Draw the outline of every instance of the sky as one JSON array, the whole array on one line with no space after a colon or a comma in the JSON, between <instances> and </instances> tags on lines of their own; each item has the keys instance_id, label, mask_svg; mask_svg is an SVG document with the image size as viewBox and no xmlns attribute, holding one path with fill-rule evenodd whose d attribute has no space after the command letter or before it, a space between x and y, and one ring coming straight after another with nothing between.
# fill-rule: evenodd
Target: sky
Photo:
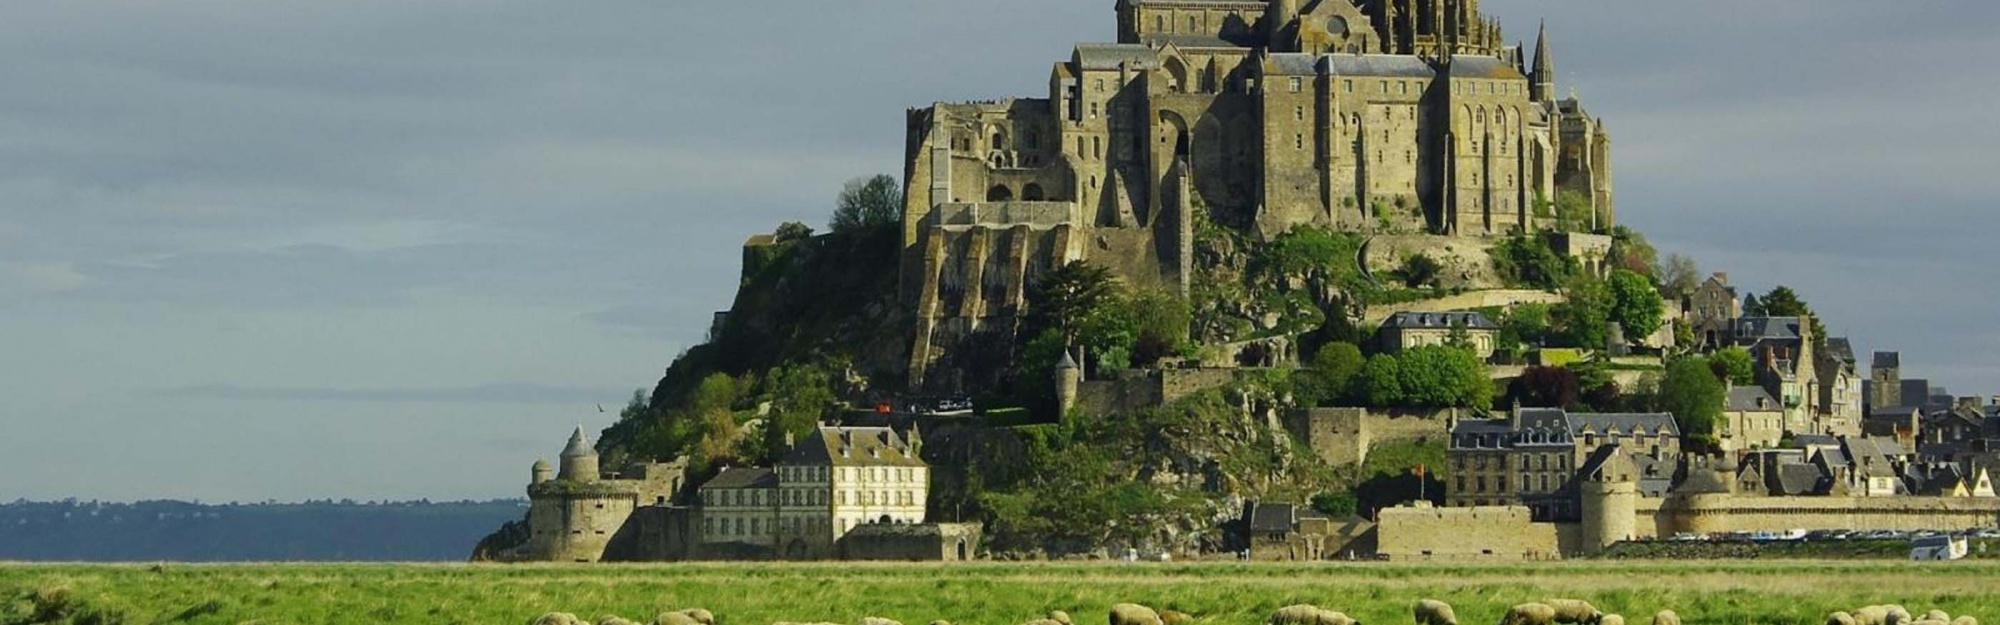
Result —
<instances>
[{"instance_id":1,"label":"sky","mask_svg":"<svg viewBox=\"0 0 2000 625\"><path fill-rule=\"evenodd\" d=\"M602 428L730 303L743 239L792 219L823 226L842 181L901 170L905 110L934 102L1045 95L1048 71L1076 42L1113 40L1112 0L859 0L771 3L605 0L584 5L521 1L15 0L0 9L0 222L0 499L452 499L520 496L534 458L554 456L573 427ZM1999 124L1986 115L2000 95L1999 3L1830 0L1603 2L1486 1L1484 7L1530 46L1538 20L1548 20L1563 92L1574 88L1612 132L1620 220L1753 292L1790 284L1862 352L1901 350L1907 378L1926 377L1962 395L2000 393L2000 315L1992 311L2000 270L1988 236L2000 230Z\"/></svg>"}]
</instances>

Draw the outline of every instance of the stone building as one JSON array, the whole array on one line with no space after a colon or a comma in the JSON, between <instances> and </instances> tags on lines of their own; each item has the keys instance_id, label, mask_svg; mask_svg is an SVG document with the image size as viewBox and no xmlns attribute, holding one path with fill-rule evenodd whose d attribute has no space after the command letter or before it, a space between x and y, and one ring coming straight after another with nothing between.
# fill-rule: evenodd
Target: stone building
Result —
<instances>
[{"instance_id":1,"label":"stone building","mask_svg":"<svg viewBox=\"0 0 2000 625\"><path fill-rule=\"evenodd\" d=\"M1544 31L1533 54L1509 45L1498 24L1480 12L1477 0L1122 0L1116 6L1117 42L1080 44L1051 70L1046 97L936 105L908 112L901 284L916 321L908 370L912 387L949 387L962 380L956 374L995 366L964 346L985 335L1012 336L1023 311L1026 288L1039 274L1069 261L1093 261L1133 284L1187 291L1196 222L1212 222L1268 238L1304 224L1356 232L1485 237L1545 228L1536 205L1566 191L1589 199L1596 231L1614 224L1608 132L1574 97L1557 98L1550 40Z\"/></svg>"},{"instance_id":2,"label":"stone building","mask_svg":"<svg viewBox=\"0 0 2000 625\"><path fill-rule=\"evenodd\" d=\"M1665 490L1680 456L1680 432L1671 414L1605 414L1571 413L1558 409L1515 409L1507 417L1458 421L1452 428L1446 457L1449 464L1446 503L1450 506L1526 506L1538 520L1571 520L1581 513L1578 501L1580 471L1601 447L1617 444L1637 467L1641 488L1650 493Z\"/></svg>"},{"instance_id":3,"label":"stone building","mask_svg":"<svg viewBox=\"0 0 2000 625\"><path fill-rule=\"evenodd\" d=\"M1866 410L1863 388L1864 380L1860 375L1851 341L1844 337L1831 337L1826 340L1825 350L1817 354L1816 372L1819 378L1819 396L1820 428L1825 433L1839 435L1859 435Z\"/></svg>"},{"instance_id":4,"label":"stone building","mask_svg":"<svg viewBox=\"0 0 2000 625\"><path fill-rule=\"evenodd\" d=\"M1755 386L1732 386L1727 389L1723 419L1716 431L1721 447L1725 451L1736 452L1777 447L1786 434L1784 409L1764 388Z\"/></svg>"},{"instance_id":5,"label":"stone building","mask_svg":"<svg viewBox=\"0 0 2000 625\"><path fill-rule=\"evenodd\" d=\"M1820 378L1817 368L1820 360L1815 351L1816 346L1809 320L1802 317L1743 317L1736 320L1735 343L1747 348L1754 359L1755 378L1758 384L1780 402L1785 414L1785 431L1795 433L1829 433L1831 426L1822 420Z\"/></svg>"},{"instance_id":6,"label":"stone building","mask_svg":"<svg viewBox=\"0 0 2000 625\"><path fill-rule=\"evenodd\" d=\"M1733 344L1733 337L1736 320L1743 316L1742 302L1738 299L1737 289L1729 284L1727 273L1717 272L1700 284L1686 302L1686 317L1695 337L1696 346L1703 351L1710 351Z\"/></svg>"},{"instance_id":7,"label":"stone building","mask_svg":"<svg viewBox=\"0 0 2000 625\"><path fill-rule=\"evenodd\" d=\"M1482 359L1492 358L1499 326L1480 312L1455 311L1451 312L1399 312L1388 317L1378 328L1380 349L1387 353L1398 353L1414 347L1450 344L1456 334L1462 333L1463 341Z\"/></svg>"},{"instance_id":8,"label":"stone building","mask_svg":"<svg viewBox=\"0 0 2000 625\"><path fill-rule=\"evenodd\" d=\"M593 562L616 558L638 536L638 530L627 522L642 505L666 506L676 492L685 486L686 463L638 463L622 473L605 474L600 469L598 455L579 426L560 455L560 471L552 471L546 460L537 460L531 471L531 482L527 489L530 501L528 542L511 558L538 561Z\"/></svg>"},{"instance_id":9,"label":"stone building","mask_svg":"<svg viewBox=\"0 0 2000 625\"><path fill-rule=\"evenodd\" d=\"M1868 407L1871 413L1874 409L1898 407L1905 405L1901 394L1902 384L1900 373L1900 356L1898 352L1886 352L1878 351L1873 354L1870 382L1868 388ZM1923 400L1918 398L1917 404Z\"/></svg>"},{"instance_id":10,"label":"stone building","mask_svg":"<svg viewBox=\"0 0 2000 625\"><path fill-rule=\"evenodd\" d=\"M746 558L827 559L837 557L840 540L857 527L875 523L905 525L923 523L928 495L929 467L918 458L922 437L913 430L908 441L888 427L820 427L798 444L775 467L726 469L699 488L702 519L700 534L703 554Z\"/></svg>"}]
</instances>

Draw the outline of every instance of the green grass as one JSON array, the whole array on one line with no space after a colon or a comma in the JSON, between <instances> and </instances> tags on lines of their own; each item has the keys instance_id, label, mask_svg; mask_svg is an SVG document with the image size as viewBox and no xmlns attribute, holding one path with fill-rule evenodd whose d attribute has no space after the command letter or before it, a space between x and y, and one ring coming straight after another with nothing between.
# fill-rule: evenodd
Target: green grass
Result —
<instances>
[{"instance_id":1,"label":"green grass","mask_svg":"<svg viewBox=\"0 0 2000 625\"><path fill-rule=\"evenodd\" d=\"M31 593L67 588L77 607L70 622L191 623L523 623L548 610L571 612L592 620L609 613L644 620L665 609L698 606L713 610L723 625L761 625L783 620L852 623L864 616L883 616L914 625L941 618L964 625L1012 625L1062 608L1081 624L1101 623L1110 604L1128 601L1193 613L1201 624L1256 625L1273 609L1293 603L1313 603L1345 611L1371 625L1409 623L1408 604L1425 596L1449 601L1465 624L1494 623L1508 604L1557 597L1581 598L1643 624L1659 608L1673 608L1690 624L1816 624L1828 611L1878 603L1901 603L1919 613L1930 608L2000 620L2000 562L1931 563L1810 561L1708 562L1625 562L1481 565L1359 563L1302 565L1033 563L925 564L668 564L629 566L373 565L0 565L0 591L6 592L0 622L28 622Z\"/></svg>"}]
</instances>

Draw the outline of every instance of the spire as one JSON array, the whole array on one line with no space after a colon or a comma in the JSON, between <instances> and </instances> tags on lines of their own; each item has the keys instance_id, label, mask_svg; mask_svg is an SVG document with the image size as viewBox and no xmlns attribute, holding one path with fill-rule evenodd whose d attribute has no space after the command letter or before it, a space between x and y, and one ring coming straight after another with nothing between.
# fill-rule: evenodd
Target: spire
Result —
<instances>
[{"instance_id":1,"label":"spire","mask_svg":"<svg viewBox=\"0 0 2000 625\"><path fill-rule=\"evenodd\" d=\"M569 458L591 456L595 456L596 452L589 442L580 424L574 431L560 457Z\"/></svg>"},{"instance_id":2,"label":"spire","mask_svg":"<svg viewBox=\"0 0 2000 625\"><path fill-rule=\"evenodd\" d=\"M1062 355L1056 366L1057 369L1074 369L1078 368L1076 361L1072 358L1069 351L1066 347L1062 353Z\"/></svg>"},{"instance_id":3,"label":"spire","mask_svg":"<svg viewBox=\"0 0 2000 625\"><path fill-rule=\"evenodd\" d=\"M1553 100L1555 76L1545 19L1541 24L1536 47L1533 72L1533 87L1532 100L1538 102L1547 102Z\"/></svg>"}]
</instances>

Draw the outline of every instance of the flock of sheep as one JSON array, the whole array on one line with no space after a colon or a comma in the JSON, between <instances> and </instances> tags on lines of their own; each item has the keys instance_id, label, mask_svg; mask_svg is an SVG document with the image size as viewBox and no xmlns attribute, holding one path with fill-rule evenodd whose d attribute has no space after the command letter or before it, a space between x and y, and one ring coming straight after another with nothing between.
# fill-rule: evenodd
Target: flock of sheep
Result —
<instances>
[{"instance_id":1,"label":"flock of sheep","mask_svg":"<svg viewBox=\"0 0 2000 625\"><path fill-rule=\"evenodd\" d=\"M1512 605L1497 625L1628 625L1623 615L1603 613L1586 601L1566 599ZM1898 605L1874 605L1847 612L1834 612L1826 618L1824 625L1978 625L1978 620L1971 616L1952 617L1943 611L1934 609L1919 617ZM1340 612L1302 603L1281 608L1266 618L1265 625L1363 625L1360 621ZM1142 605L1123 603L1112 606L1107 625L1192 625L1194 617L1171 610L1156 610ZM1452 607L1442 601L1423 599L1411 606L1415 625L1460 625ZM649 625L715 625L714 615L705 609L695 608L659 614ZM587 621L567 613L547 613L532 621L531 625L592 625ZM1022 625L1074 625L1067 613L1055 610L1045 618L1027 622ZM1663 610L1653 616L1651 625L1681 625L1680 617L1673 610ZM634 621L614 616L605 616L594 625L642 625ZM858 625L903 625L890 619L867 617ZM828 623L801 623L779 622L772 625L835 625ZM953 625L940 619L928 625Z\"/></svg>"}]
</instances>

